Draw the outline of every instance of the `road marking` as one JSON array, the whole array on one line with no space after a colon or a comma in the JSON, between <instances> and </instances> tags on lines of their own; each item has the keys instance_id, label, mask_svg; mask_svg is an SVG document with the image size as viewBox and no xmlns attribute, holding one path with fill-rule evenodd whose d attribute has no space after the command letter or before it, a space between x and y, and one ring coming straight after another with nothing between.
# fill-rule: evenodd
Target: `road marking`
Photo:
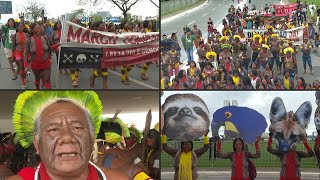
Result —
<instances>
[{"instance_id":1,"label":"road marking","mask_svg":"<svg viewBox=\"0 0 320 180\"><path fill-rule=\"evenodd\" d=\"M222 6L221 3L218 7Z\"/></svg>"},{"instance_id":2,"label":"road marking","mask_svg":"<svg viewBox=\"0 0 320 180\"><path fill-rule=\"evenodd\" d=\"M206 12L202 17L206 16L207 14Z\"/></svg>"},{"instance_id":3,"label":"road marking","mask_svg":"<svg viewBox=\"0 0 320 180\"><path fill-rule=\"evenodd\" d=\"M187 25L190 25L196 21L192 21L192 22Z\"/></svg>"},{"instance_id":4,"label":"road marking","mask_svg":"<svg viewBox=\"0 0 320 180\"><path fill-rule=\"evenodd\" d=\"M212 11L213 11L217 8L213 8Z\"/></svg>"},{"instance_id":5,"label":"road marking","mask_svg":"<svg viewBox=\"0 0 320 180\"><path fill-rule=\"evenodd\" d=\"M136 83L151 89L159 89L155 87L142 82L135 79L129 77L129 80ZM117 72L108 70L110 71L107 72L109 72L120 77L123 75Z\"/></svg>"}]
</instances>

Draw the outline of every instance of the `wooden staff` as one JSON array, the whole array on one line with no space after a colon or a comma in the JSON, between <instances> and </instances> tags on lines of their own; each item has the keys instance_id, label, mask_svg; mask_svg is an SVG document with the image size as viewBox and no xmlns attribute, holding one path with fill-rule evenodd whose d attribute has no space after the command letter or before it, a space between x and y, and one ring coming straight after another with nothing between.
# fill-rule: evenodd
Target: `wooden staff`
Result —
<instances>
[{"instance_id":1,"label":"wooden staff","mask_svg":"<svg viewBox=\"0 0 320 180\"><path fill-rule=\"evenodd\" d=\"M152 119L151 110L152 109L150 109L147 114L146 118L145 127L143 135L142 150L142 162L145 163L146 157L148 153L147 150L147 137L149 133Z\"/></svg>"}]
</instances>

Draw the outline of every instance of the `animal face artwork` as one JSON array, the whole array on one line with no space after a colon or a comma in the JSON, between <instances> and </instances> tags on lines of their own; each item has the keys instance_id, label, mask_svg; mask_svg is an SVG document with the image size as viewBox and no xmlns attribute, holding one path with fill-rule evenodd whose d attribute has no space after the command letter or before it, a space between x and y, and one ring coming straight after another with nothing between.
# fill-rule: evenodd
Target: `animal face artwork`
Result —
<instances>
[{"instance_id":1,"label":"animal face artwork","mask_svg":"<svg viewBox=\"0 0 320 180\"><path fill-rule=\"evenodd\" d=\"M162 107L164 114L164 132L169 138L180 141L188 141L197 139L204 135L209 127L209 111L206 104L204 102L199 96L192 94L177 94L167 97Z\"/></svg>"},{"instance_id":2,"label":"animal face artwork","mask_svg":"<svg viewBox=\"0 0 320 180\"><path fill-rule=\"evenodd\" d=\"M315 112L314 121L316 128L316 129L320 129L320 91L318 91L315 93L316 97L316 101L317 105L318 105L316 110Z\"/></svg>"},{"instance_id":3,"label":"animal face artwork","mask_svg":"<svg viewBox=\"0 0 320 180\"><path fill-rule=\"evenodd\" d=\"M295 113L286 111L284 104L281 98L277 97L273 100L270 111L270 118L271 124L268 130L273 133L273 137L277 140L278 144L278 150L285 153L289 151L293 147L301 140L302 135L306 134L305 130L310 122L310 119L312 111L312 104L308 101L303 103L298 109Z\"/></svg>"},{"instance_id":4,"label":"animal face artwork","mask_svg":"<svg viewBox=\"0 0 320 180\"><path fill-rule=\"evenodd\" d=\"M254 143L257 137L261 135L267 129L267 124L266 120L264 116L258 112L252 109L245 107L230 106L226 106L217 110L213 115L213 119L211 123L211 127L213 136L218 136L218 132L221 126L225 126L224 134L226 139L232 139L238 137L243 138L245 142L250 143Z\"/></svg>"}]
</instances>

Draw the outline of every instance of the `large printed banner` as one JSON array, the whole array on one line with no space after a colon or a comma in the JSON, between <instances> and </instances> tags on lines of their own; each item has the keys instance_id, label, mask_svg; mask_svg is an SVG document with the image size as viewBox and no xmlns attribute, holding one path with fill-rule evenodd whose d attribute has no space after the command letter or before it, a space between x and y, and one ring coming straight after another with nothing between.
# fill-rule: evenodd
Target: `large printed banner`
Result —
<instances>
[{"instance_id":1,"label":"large printed banner","mask_svg":"<svg viewBox=\"0 0 320 180\"><path fill-rule=\"evenodd\" d=\"M293 4L281 5L270 5L271 9L272 7L276 7L276 14L287 14L285 15L289 14L291 18L291 16L292 12L296 10L297 4L298 3L291 3Z\"/></svg>"},{"instance_id":2,"label":"large printed banner","mask_svg":"<svg viewBox=\"0 0 320 180\"><path fill-rule=\"evenodd\" d=\"M299 45L302 44L304 35L305 28L303 27L297 27L297 28L285 30L274 30L275 33L280 35L278 36L281 38L283 38L288 40L292 40L296 42L294 43ZM258 33L258 34L262 35L268 30L262 29L264 30L254 29L243 29L244 33L247 39L248 40L252 40L254 33Z\"/></svg>"},{"instance_id":3,"label":"large printed banner","mask_svg":"<svg viewBox=\"0 0 320 180\"><path fill-rule=\"evenodd\" d=\"M105 68L121 66L125 66L149 62L159 61L159 32L145 33L127 33L119 34L90 30L66 20L63 25L63 30L61 38L61 47L59 64L59 68L63 69L74 68Z\"/></svg>"}]
</instances>

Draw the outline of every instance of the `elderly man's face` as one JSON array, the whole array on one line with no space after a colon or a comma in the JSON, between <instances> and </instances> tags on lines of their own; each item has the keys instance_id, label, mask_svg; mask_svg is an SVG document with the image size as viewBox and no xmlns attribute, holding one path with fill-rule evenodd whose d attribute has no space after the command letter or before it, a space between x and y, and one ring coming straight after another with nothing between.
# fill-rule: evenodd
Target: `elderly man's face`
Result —
<instances>
[{"instance_id":1,"label":"elderly man's face","mask_svg":"<svg viewBox=\"0 0 320 180\"><path fill-rule=\"evenodd\" d=\"M58 102L49 106L42 112L41 117L40 135L39 139L34 138L34 142L36 149L40 156L42 161L46 167L48 173L50 173L66 176L78 175L83 172L88 165L89 159L93 150L93 143L94 139L93 134L90 133L88 122L85 114L82 109L70 102Z\"/></svg>"}]
</instances>

